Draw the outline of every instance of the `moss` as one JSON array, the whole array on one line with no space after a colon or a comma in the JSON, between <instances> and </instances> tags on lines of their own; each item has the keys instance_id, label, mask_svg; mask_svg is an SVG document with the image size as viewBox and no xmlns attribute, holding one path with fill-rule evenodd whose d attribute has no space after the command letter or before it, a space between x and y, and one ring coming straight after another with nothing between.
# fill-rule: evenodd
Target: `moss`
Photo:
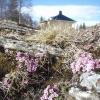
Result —
<instances>
[{"instance_id":1,"label":"moss","mask_svg":"<svg viewBox=\"0 0 100 100\"><path fill-rule=\"evenodd\" d=\"M70 81L72 78L73 74L71 70L72 69L63 68L62 63L62 61L65 59L63 58L59 58L56 63L52 64L52 65L49 70L49 71L51 74L51 75L50 79L46 81L46 85L49 85L47 84L53 85L54 83L58 83L60 81Z\"/></svg>"},{"instance_id":2,"label":"moss","mask_svg":"<svg viewBox=\"0 0 100 100\"><path fill-rule=\"evenodd\" d=\"M62 60L63 62L64 58L59 58L59 59L56 64L53 65L52 68L55 72L54 71L53 76L55 76L59 78L59 79L62 78L64 82L65 81L68 80L69 81L72 77L73 75L71 69L65 68L62 66Z\"/></svg>"},{"instance_id":3,"label":"moss","mask_svg":"<svg viewBox=\"0 0 100 100\"><path fill-rule=\"evenodd\" d=\"M5 55L4 53L0 53L0 78L4 76L5 74L10 72L12 68L13 69L16 69L16 67L15 67L17 64L13 57Z\"/></svg>"}]
</instances>

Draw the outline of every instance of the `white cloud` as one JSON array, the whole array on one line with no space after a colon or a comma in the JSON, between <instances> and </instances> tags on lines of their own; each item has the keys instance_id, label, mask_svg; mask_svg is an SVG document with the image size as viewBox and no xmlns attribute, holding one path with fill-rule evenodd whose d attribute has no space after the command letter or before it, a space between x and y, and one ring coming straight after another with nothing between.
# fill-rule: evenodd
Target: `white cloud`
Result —
<instances>
[{"instance_id":1,"label":"white cloud","mask_svg":"<svg viewBox=\"0 0 100 100\"><path fill-rule=\"evenodd\" d=\"M73 19L76 20L76 21L82 23L80 22L84 22L88 25L92 25L98 23L100 19L98 20L97 20L100 15L100 7L97 6L83 5L78 6L80 5L71 5L55 6L45 6L37 5L39 6L35 6L28 8L24 7L22 8L22 12L25 12L30 14L35 17L32 18L38 19L38 21L41 16L45 18L46 19L48 19L52 16L54 16L58 14L60 10L61 10L64 15Z\"/></svg>"}]
</instances>

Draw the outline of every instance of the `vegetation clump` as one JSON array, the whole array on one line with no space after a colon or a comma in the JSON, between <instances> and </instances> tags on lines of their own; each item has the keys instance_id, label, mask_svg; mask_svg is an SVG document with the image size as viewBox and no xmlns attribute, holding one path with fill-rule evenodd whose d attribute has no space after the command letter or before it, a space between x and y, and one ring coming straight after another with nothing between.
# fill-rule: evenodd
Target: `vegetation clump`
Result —
<instances>
[{"instance_id":1,"label":"vegetation clump","mask_svg":"<svg viewBox=\"0 0 100 100\"><path fill-rule=\"evenodd\" d=\"M99 43L99 39L97 38L99 34L98 31L96 35L90 30L90 33L86 32L88 30L81 30L83 31L78 33L78 31L71 28L65 29L55 27L51 29L42 30L38 33L34 35L28 37L27 36L25 40L22 41L41 42L47 44L49 44L57 48L61 48L65 56L60 57L56 55L52 54L49 53L49 51L45 51L38 53L34 54L28 53L30 52L19 51L7 49L1 53L0 54L0 70L2 75L0 75L0 92L1 94L0 99L5 99L18 100L16 99L22 100L26 99L31 100L31 99L38 100L44 100L48 99L55 100L65 100L68 96L68 91L71 86L76 82L78 82L80 74L87 71L89 72L93 70L94 71L98 70L100 66L100 56ZM91 37L87 37L88 34ZM81 51L78 54L77 51Z\"/></svg>"}]
</instances>

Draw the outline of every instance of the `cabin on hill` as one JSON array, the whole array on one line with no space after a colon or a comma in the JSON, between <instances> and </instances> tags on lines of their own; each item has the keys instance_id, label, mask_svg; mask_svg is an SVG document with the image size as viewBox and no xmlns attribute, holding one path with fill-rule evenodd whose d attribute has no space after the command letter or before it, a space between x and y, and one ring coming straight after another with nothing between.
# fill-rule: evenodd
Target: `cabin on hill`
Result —
<instances>
[{"instance_id":1,"label":"cabin on hill","mask_svg":"<svg viewBox=\"0 0 100 100\"><path fill-rule=\"evenodd\" d=\"M65 27L65 28L69 27L73 27L71 26L77 21L75 21L72 19L62 14L62 11L59 11L59 14L55 16L51 17L52 18L47 21L44 21L40 22L40 25L41 29L45 29L47 27L54 27L54 25L57 26L55 25L60 25L61 27Z\"/></svg>"}]
</instances>

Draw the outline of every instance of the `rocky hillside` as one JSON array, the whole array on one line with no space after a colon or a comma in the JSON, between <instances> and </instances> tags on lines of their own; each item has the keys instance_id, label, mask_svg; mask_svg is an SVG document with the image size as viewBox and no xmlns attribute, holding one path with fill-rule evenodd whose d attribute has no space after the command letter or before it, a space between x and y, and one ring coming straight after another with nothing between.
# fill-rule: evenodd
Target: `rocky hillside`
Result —
<instances>
[{"instance_id":1,"label":"rocky hillside","mask_svg":"<svg viewBox=\"0 0 100 100\"><path fill-rule=\"evenodd\" d=\"M0 95L0 100L8 100L6 99L13 100L18 100L16 99L23 100L99 100L100 98L100 69L99 71L100 65L100 26L99 24L97 25L92 27L85 30L76 30L72 28L62 28L58 26L57 26L53 28L49 28L45 30L41 30L37 32L30 30L32 31L26 31L24 35L22 31L22 33L17 30L13 30L13 28L9 28L11 29L1 27L0 35L0 89L1 97ZM13 27L17 26L14 24L10 25L9 23L9 27ZM0 24L2 27L3 23L3 22ZM20 26L17 25L19 28Z\"/></svg>"}]
</instances>

